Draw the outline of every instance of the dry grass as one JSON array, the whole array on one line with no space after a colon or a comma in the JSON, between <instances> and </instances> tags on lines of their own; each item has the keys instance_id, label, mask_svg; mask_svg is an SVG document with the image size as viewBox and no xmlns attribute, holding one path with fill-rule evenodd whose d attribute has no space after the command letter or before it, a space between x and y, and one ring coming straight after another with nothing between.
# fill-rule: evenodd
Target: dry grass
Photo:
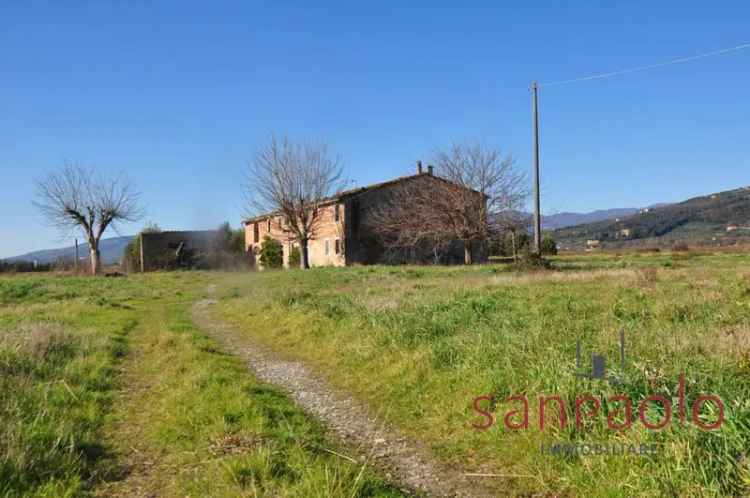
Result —
<instances>
[{"instance_id":1,"label":"dry grass","mask_svg":"<svg viewBox=\"0 0 750 498\"><path fill-rule=\"evenodd\" d=\"M634 282L639 274L633 269L597 269L583 271L571 272L539 271L528 273L501 275L495 276L490 279L490 283L497 285L521 285L552 282L558 283L571 282L584 282L605 279L619 283Z\"/></svg>"},{"instance_id":2,"label":"dry grass","mask_svg":"<svg viewBox=\"0 0 750 498\"><path fill-rule=\"evenodd\" d=\"M739 324L725 327L714 331L708 339L704 343L706 348L720 358L733 358L737 360L745 360L750 354L750 325L746 324Z\"/></svg>"},{"instance_id":3,"label":"dry grass","mask_svg":"<svg viewBox=\"0 0 750 498\"><path fill-rule=\"evenodd\" d=\"M59 325L41 322L23 325L12 333L5 335L7 342L16 348L19 353L31 356L37 361L46 361L50 355L73 346L76 340L73 334L67 331Z\"/></svg>"},{"instance_id":4,"label":"dry grass","mask_svg":"<svg viewBox=\"0 0 750 498\"><path fill-rule=\"evenodd\" d=\"M637 274L639 283L646 287L653 287L656 283L658 279L658 269L654 267L646 267L642 268L639 268Z\"/></svg>"}]
</instances>

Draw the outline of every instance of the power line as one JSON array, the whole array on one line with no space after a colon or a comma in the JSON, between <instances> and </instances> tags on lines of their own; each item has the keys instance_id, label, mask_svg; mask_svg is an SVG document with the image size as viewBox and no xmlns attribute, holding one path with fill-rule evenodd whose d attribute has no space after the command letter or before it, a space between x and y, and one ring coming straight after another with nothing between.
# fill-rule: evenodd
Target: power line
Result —
<instances>
[{"instance_id":1,"label":"power line","mask_svg":"<svg viewBox=\"0 0 750 498\"><path fill-rule=\"evenodd\" d=\"M571 79L551 82L539 84L539 87L544 87L555 86L572 83L586 81L601 79L658 68L675 64L684 63L700 59L724 54L750 48L750 42L732 47L718 50L693 56L681 58L665 62L636 67L594 75Z\"/></svg>"}]
</instances>

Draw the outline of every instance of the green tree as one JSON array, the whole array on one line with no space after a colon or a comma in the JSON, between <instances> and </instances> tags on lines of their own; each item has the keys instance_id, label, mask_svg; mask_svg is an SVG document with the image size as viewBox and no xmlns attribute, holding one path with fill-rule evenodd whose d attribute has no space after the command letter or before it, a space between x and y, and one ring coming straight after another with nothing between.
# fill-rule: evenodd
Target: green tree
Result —
<instances>
[{"instance_id":1,"label":"green tree","mask_svg":"<svg viewBox=\"0 0 750 498\"><path fill-rule=\"evenodd\" d=\"M233 254L244 255L246 251L245 242L245 232L243 228L241 228L234 231L231 238L230 243L230 250Z\"/></svg>"},{"instance_id":2,"label":"green tree","mask_svg":"<svg viewBox=\"0 0 750 498\"><path fill-rule=\"evenodd\" d=\"M243 255L245 251L245 236L244 229L232 229L229 222L224 222L218 227L215 242L215 249L221 251L232 254Z\"/></svg>"},{"instance_id":3,"label":"green tree","mask_svg":"<svg viewBox=\"0 0 750 498\"><path fill-rule=\"evenodd\" d=\"M515 261L521 256L529 252L531 244L531 237L525 231L513 230L508 230L504 238L500 243L500 254L509 257L513 257Z\"/></svg>"},{"instance_id":4,"label":"green tree","mask_svg":"<svg viewBox=\"0 0 750 498\"><path fill-rule=\"evenodd\" d=\"M214 241L214 249L220 251L227 251L228 253L230 247L233 233L231 226L229 222L225 222L218 226L216 231L216 235Z\"/></svg>"},{"instance_id":5,"label":"green tree","mask_svg":"<svg viewBox=\"0 0 750 498\"><path fill-rule=\"evenodd\" d=\"M550 235L546 235L542 238L541 245L541 254L546 255L557 255L557 246L555 241Z\"/></svg>"},{"instance_id":6,"label":"green tree","mask_svg":"<svg viewBox=\"0 0 750 498\"><path fill-rule=\"evenodd\" d=\"M261 244L260 257L260 261L263 266L267 268L280 268L283 264L283 248L281 243L267 235L266 234Z\"/></svg>"}]
</instances>

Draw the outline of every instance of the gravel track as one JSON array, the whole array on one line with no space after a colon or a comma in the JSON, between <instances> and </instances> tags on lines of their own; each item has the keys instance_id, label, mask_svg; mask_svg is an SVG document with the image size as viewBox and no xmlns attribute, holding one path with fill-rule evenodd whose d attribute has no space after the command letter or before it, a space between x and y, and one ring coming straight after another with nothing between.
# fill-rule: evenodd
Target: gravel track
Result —
<instances>
[{"instance_id":1,"label":"gravel track","mask_svg":"<svg viewBox=\"0 0 750 498\"><path fill-rule=\"evenodd\" d=\"M210 309L217 302L211 298L195 302L192 311L193 321L227 351L241 358L259 379L282 389L308 413L322 421L341 441L359 462L368 462L380 471L381 475L409 493L439 498L485 498L499 495L484 488L480 480L471 480L456 469L443 465L421 444L388 427L366 408L351 397L332 388L324 379L314 374L301 363L286 361L273 352L257 343L228 324L214 318ZM209 295L216 289L209 287Z\"/></svg>"}]
</instances>

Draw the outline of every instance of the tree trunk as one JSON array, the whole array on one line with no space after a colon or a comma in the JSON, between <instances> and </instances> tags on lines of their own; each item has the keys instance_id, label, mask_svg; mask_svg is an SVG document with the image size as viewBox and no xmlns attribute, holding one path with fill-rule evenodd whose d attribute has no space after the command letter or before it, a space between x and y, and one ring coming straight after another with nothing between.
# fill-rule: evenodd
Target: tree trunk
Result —
<instances>
[{"instance_id":1,"label":"tree trunk","mask_svg":"<svg viewBox=\"0 0 750 498\"><path fill-rule=\"evenodd\" d=\"M472 263L472 258L471 241L465 239L464 244L464 261L466 265L471 265Z\"/></svg>"},{"instance_id":2,"label":"tree trunk","mask_svg":"<svg viewBox=\"0 0 750 498\"><path fill-rule=\"evenodd\" d=\"M309 262L308 241L309 240L305 239L301 241L301 269L309 269L310 267Z\"/></svg>"},{"instance_id":3,"label":"tree trunk","mask_svg":"<svg viewBox=\"0 0 750 498\"><path fill-rule=\"evenodd\" d=\"M100 253L97 247L90 243L90 248L91 275L97 275L100 271L101 268Z\"/></svg>"},{"instance_id":4,"label":"tree trunk","mask_svg":"<svg viewBox=\"0 0 750 498\"><path fill-rule=\"evenodd\" d=\"M512 243L513 257L515 263L517 260L517 252L516 239L516 235L515 231L511 231L511 239Z\"/></svg>"}]
</instances>

